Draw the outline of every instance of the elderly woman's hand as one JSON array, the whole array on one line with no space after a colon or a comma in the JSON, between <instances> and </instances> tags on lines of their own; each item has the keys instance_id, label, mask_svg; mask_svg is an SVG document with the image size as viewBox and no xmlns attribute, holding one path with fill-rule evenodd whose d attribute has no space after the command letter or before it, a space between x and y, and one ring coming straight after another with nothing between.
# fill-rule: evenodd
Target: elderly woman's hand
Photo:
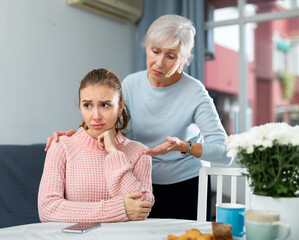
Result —
<instances>
[{"instance_id":1,"label":"elderly woman's hand","mask_svg":"<svg viewBox=\"0 0 299 240\"><path fill-rule=\"evenodd\" d=\"M145 149L139 152L139 155L143 155L144 154L152 156L162 155L167 153L171 151L183 151L185 150L181 150L185 148L185 142L176 137L167 137L165 142L153 148L147 149Z\"/></svg>"},{"instance_id":2,"label":"elderly woman's hand","mask_svg":"<svg viewBox=\"0 0 299 240\"><path fill-rule=\"evenodd\" d=\"M53 139L57 142L59 141L59 136L64 136L62 135L71 136L77 132L73 129L70 130L66 131L63 131L55 132L54 131L53 136L49 136L47 139L47 143L44 151L46 151L47 152L50 147L51 143Z\"/></svg>"}]
</instances>

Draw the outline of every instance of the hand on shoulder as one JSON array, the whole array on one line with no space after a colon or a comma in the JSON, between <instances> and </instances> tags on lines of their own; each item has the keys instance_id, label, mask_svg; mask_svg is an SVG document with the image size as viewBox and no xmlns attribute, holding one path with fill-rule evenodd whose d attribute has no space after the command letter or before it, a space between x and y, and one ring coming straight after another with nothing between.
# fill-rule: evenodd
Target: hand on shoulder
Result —
<instances>
[{"instance_id":1,"label":"hand on shoulder","mask_svg":"<svg viewBox=\"0 0 299 240\"><path fill-rule=\"evenodd\" d=\"M57 142L59 141L59 136L64 136L62 135L71 136L77 132L73 129L69 129L71 130L63 131L55 132L54 131L53 136L49 136L47 139L46 147L45 147L44 151L46 151L47 152L51 145L53 139L54 140Z\"/></svg>"}]
</instances>

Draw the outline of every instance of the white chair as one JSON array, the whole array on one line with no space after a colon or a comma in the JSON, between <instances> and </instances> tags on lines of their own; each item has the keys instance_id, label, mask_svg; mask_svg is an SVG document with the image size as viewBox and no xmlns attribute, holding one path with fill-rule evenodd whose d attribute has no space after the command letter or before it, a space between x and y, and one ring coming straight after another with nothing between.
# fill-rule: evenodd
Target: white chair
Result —
<instances>
[{"instance_id":1,"label":"white chair","mask_svg":"<svg viewBox=\"0 0 299 240\"><path fill-rule=\"evenodd\" d=\"M243 168L219 167L201 167L199 171L198 207L197 214L197 221L206 221L207 197L207 183L208 175L216 175L217 177L216 201L216 204L222 203L223 181L223 176L231 176L231 203L236 203L237 199L237 177L245 177L245 205L247 209L249 205L250 188L246 177L241 174L247 171Z\"/></svg>"}]
</instances>

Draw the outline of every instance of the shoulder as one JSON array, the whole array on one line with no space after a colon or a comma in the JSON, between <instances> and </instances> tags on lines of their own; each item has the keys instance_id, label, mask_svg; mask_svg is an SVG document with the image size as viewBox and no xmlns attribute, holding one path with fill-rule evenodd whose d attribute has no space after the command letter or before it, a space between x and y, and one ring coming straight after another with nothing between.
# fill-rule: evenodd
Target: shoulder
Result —
<instances>
[{"instance_id":1,"label":"shoulder","mask_svg":"<svg viewBox=\"0 0 299 240\"><path fill-rule=\"evenodd\" d=\"M139 152L141 151L148 148L148 147L143 144L139 142L127 139L124 144L122 150L127 156L129 161L134 165L139 164L149 166L151 167L151 160L152 160L151 156L147 155L141 155L140 157Z\"/></svg>"},{"instance_id":2,"label":"shoulder","mask_svg":"<svg viewBox=\"0 0 299 240\"><path fill-rule=\"evenodd\" d=\"M200 90L202 91L206 91L206 89L202 82L199 80L191 76L186 73L183 73L182 78L184 85L198 91Z\"/></svg>"},{"instance_id":3,"label":"shoulder","mask_svg":"<svg viewBox=\"0 0 299 240\"><path fill-rule=\"evenodd\" d=\"M58 142L57 142L54 140L52 140L50 147L47 152L45 164L48 164L53 165L51 164L58 165L56 164L60 165L60 163L64 162L66 158L66 150L64 142L62 138L63 137L60 137Z\"/></svg>"},{"instance_id":4,"label":"shoulder","mask_svg":"<svg viewBox=\"0 0 299 240\"><path fill-rule=\"evenodd\" d=\"M135 149L139 151L145 149L149 148L148 147L141 143L137 141L132 141L134 140L127 139L127 141L126 146L131 149Z\"/></svg>"},{"instance_id":5,"label":"shoulder","mask_svg":"<svg viewBox=\"0 0 299 240\"><path fill-rule=\"evenodd\" d=\"M133 164L136 164L141 158L145 161L146 158L149 161L151 161L151 157L146 155L144 155L140 157L139 153L142 149L143 150L148 148L143 144L139 142L131 140L125 137L119 132L116 137L116 142L119 150L123 152L127 157L129 161Z\"/></svg>"},{"instance_id":6,"label":"shoulder","mask_svg":"<svg viewBox=\"0 0 299 240\"><path fill-rule=\"evenodd\" d=\"M207 100L210 101L211 99L208 92L203 83L199 80L185 73L183 73L182 80L182 86L184 89L184 91L188 91L188 95L191 96L192 96L192 101L198 102L202 102Z\"/></svg>"},{"instance_id":7,"label":"shoulder","mask_svg":"<svg viewBox=\"0 0 299 240\"><path fill-rule=\"evenodd\" d=\"M66 137L64 136L60 136L58 142L53 139L50 146L49 151L55 151L65 149L65 147Z\"/></svg>"},{"instance_id":8,"label":"shoulder","mask_svg":"<svg viewBox=\"0 0 299 240\"><path fill-rule=\"evenodd\" d=\"M139 151L145 149L147 149L147 147L143 144L137 141L134 141L127 138L120 132L119 132L116 138L118 142L122 142L120 144L123 151L130 151L134 150L135 151Z\"/></svg>"},{"instance_id":9,"label":"shoulder","mask_svg":"<svg viewBox=\"0 0 299 240\"><path fill-rule=\"evenodd\" d=\"M147 76L147 71L145 70L137 72L136 72L129 75L123 80L122 84L125 88L128 85L134 84L140 82L140 79L148 77Z\"/></svg>"},{"instance_id":10,"label":"shoulder","mask_svg":"<svg viewBox=\"0 0 299 240\"><path fill-rule=\"evenodd\" d=\"M55 151L64 152L66 153L73 150L74 149L79 149L80 143L79 145L80 128L76 133L69 137L70 136L61 136L59 137L59 141L57 142L54 140L53 140L49 149L49 151Z\"/></svg>"}]
</instances>

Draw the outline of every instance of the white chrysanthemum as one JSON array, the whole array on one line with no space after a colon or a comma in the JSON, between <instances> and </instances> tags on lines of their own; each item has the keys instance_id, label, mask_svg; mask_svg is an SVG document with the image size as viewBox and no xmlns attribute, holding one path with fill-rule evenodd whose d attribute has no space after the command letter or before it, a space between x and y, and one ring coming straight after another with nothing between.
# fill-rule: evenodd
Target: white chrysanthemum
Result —
<instances>
[{"instance_id":1,"label":"white chrysanthemum","mask_svg":"<svg viewBox=\"0 0 299 240\"><path fill-rule=\"evenodd\" d=\"M246 132L239 134L230 135L225 141L227 148L228 152L228 156L233 157L237 155L239 151L244 150L249 154L253 153L255 148L262 149L271 148L275 144L284 145L288 145L290 144L294 146L299 146L299 126L292 127L285 123L268 123L260 126L256 126L251 128Z\"/></svg>"},{"instance_id":2,"label":"white chrysanthemum","mask_svg":"<svg viewBox=\"0 0 299 240\"><path fill-rule=\"evenodd\" d=\"M239 148L243 143L241 142L241 138L240 134L234 134L236 135L232 135L227 138L227 148L230 149Z\"/></svg>"},{"instance_id":3,"label":"white chrysanthemum","mask_svg":"<svg viewBox=\"0 0 299 240\"><path fill-rule=\"evenodd\" d=\"M291 144L293 146L299 146L299 133L296 132L292 132L289 137L289 144Z\"/></svg>"},{"instance_id":4,"label":"white chrysanthemum","mask_svg":"<svg viewBox=\"0 0 299 240\"><path fill-rule=\"evenodd\" d=\"M293 132L299 134L299 125L297 125L293 127Z\"/></svg>"},{"instance_id":5,"label":"white chrysanthemum","mask_svg":"<svg viewBox=\"0 0 299 240\"><path fill-rule=\"evenodd\" d=\"M246 153L249 154L253 153L254 149L254 147L253 146L250 146L246 147Z\"/></svg>"},{"instance_id":6,"label":"white chrysanthemum","mask_svg":"<svg viewBox=\"0 0 299 240\"><path fill-rule=\"evenodd\" d=\"M273 141L272 141L268 139L264 139L266 140L262 141L262 145L260 145L264 148L271 148L273 145Z\"/></svg>"},{"instance_id":7,"label":"white chrysanthemum","mask_svg":"<svg viewBox=\"0 0 299 240\"><path fill-rule=\"evenodd\" d=\"M254 140L254 146L259 147L259 146L263 146L264 143L262 138L258 137Z\"/></svg>"}]
</instances>

